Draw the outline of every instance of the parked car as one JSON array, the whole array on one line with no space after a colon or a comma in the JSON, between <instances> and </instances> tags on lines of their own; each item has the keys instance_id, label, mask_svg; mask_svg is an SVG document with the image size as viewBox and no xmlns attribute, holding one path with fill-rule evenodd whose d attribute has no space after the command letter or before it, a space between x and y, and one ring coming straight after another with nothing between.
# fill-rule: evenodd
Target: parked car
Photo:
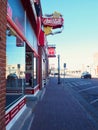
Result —
<instances>
[{"instance_id":1,"label":"parked car","mask_svg":"<svg viewBox=\"0 0 98 130\"><path fill-rule=\"evenodd\" d=\"M87 78L91 79L92 76L91 75L89 72L84 72L81 74L81 78Z\"/></svg>"},{"instance_id":2,"label":"parked car","mask_svg":"<svg viewBox=\"0 0 98 130\"><path fill-rule=\"evenodd\" d=\"M54 73L54 75L58 75L58 73Z\"/></svg>"},{"instance_id":3,"label":"parked car","mask_svg":"<svg viewBox=\"0 0 98 130\"><path fill-rule=\"evenodd\" d=\"M12 73L8 75L7 78L8 79L18 79L18 76L14 73Z\"/></svg>"}]
</instances>

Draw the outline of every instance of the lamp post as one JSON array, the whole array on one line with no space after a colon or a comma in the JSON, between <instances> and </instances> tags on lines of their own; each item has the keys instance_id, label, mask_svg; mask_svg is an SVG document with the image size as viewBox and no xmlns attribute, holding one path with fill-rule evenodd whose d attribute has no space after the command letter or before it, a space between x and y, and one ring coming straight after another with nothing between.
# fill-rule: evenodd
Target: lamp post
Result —
<instances>
[{"instance_id":1,"label":"lamp post","mask_svg":"<svg viewBox=\"0 0 98 130\"><path fill-rule=\"evenodd\" d=\"M58 84L60 84L60 55L58 55Z\"/></svg>"}]
</instances>

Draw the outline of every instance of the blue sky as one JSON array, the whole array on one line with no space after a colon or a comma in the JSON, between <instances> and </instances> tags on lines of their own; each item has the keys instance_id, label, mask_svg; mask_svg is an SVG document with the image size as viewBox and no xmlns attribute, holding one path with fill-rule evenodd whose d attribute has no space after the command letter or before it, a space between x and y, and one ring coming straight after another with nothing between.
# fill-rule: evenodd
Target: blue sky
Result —
<instances>
[{"instance_id":1,"label":"blue sky","mask_svg":"<svg viewBox=\"0 0 98 130\"><path fill-rule=\"evenodd\" d=\"M50 44L56 44L56 53L59 54L60 54L61 66L62 67L63 67L63 63L65 63L67 64L67 68L78 68L83 65L89 65L93 63L93 57L94 53L98 52L98 0L52 0L54 1L48 0L41 0L43 14L50 14L54 12L55 11L59 12L63 15L64 21L64 29L62 33L61 34L57 34L53 36L49 36L47 37L49 45ZM53 58L55 59L51 59L50 62L52 64L57 64L57 58Z\"/></svg>"}]
</instances>

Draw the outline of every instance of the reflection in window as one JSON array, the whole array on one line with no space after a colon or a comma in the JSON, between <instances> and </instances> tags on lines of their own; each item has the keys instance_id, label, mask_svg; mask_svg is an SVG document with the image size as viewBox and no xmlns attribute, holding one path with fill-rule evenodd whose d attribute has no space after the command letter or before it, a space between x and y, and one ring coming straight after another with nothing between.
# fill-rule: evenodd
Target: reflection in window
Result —
<instances>
[{"instance_id":1,"label":"reflection in window","mask_svg":"<svg viewBox=\"0 0 98 130\"><path fill-rule=\"evenodd\" d=\"M37 59L38 58L34 57L34 86L37 85Z\"/></svg>"},{"instance_id":2,"label":"reflection in window","mask_svg":"<svg viewBox=\"0 0 98 130\"><path fill-rule=\"evenodd\" d=\"M27 16L27 18L26 21L27 19L26 24L26 29L27 27L26 33L26 37L30 43L33 48L37 51L38 50L37 43L37 39L33 29L29 20Z\"/></svg>"},{"instance_id":3,"label":"reflection in window","mask_svg":"<svg viewBox=\"0 0 98 130\"><path fill-rule=\"evenodd\" d=\"M37 59L38 58L34 57L34 51L33 53L31 49L26 43L26 87L35 87L37 84Z\"/></svg>"},{"instance_id":4,"label":"reflection in window","mask_svg":"<svg viewBox=\"0 0 98 130\"><path fill-rule=\"evenodd\" d=\"M11 16L16 25L19 27L23 34L24 33L25 35L24 26L25 22L24 17L25 13L24 15L24 9L22 5L21 0L8 0L8 10L7 10L10 16L11 13ZM9 11L10 8L10 13Z\"/></svg>"},{"instance_id":5,"label":"reflection in window","mask_svg":"<svg viewBox=\"0 0 98 130\"><path fill-rule=\"evenodd\" d=\"M33 83L32 85L33 81L33 52L28 52L30 51L26 50L26 86L29 87L33 87ZM29 46L28 48L30 49ZM26 47L26 49L27 49L27 48Z\"/></svg>"},{"instance_id":6,"label":"reflection in window","mask_svg":"<svg viewBox=\"0 0 98 130\"><path fill-rule=\"evenodd\" d=\"M46 77L46 61L43 57L42 62L42 79L44 80Z\"/></svg>"},{"instance_id":7,"label":"reflection in window","mask_svg":"<svg viewBox=\"0 0 98 130\"><path fill-rule=\"evenodd\" d=\"M12 35L8 36L7 35L6 46L6 62L7 60L6 67L6 88L7 92L6 101L6 107L8 107L19 98L23 95L25 76L25 45L21 47L17 46L17 37Z\"/></svg>"}]
</instances>

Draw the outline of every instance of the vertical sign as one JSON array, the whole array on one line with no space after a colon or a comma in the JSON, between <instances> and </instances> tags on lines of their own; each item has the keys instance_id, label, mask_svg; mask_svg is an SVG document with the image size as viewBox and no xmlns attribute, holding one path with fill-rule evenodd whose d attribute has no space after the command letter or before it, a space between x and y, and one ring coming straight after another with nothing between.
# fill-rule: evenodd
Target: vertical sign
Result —
<instances>
[{"instance_id":1,"label":"vertical sign","mask_svg":"<svg viewBox=\"0 0 98 130\"><path fill-rule=\"evenodd\" d=\"M66 63L64 63L64 68L66 68Z\"/></svg>"}]
</instances>

